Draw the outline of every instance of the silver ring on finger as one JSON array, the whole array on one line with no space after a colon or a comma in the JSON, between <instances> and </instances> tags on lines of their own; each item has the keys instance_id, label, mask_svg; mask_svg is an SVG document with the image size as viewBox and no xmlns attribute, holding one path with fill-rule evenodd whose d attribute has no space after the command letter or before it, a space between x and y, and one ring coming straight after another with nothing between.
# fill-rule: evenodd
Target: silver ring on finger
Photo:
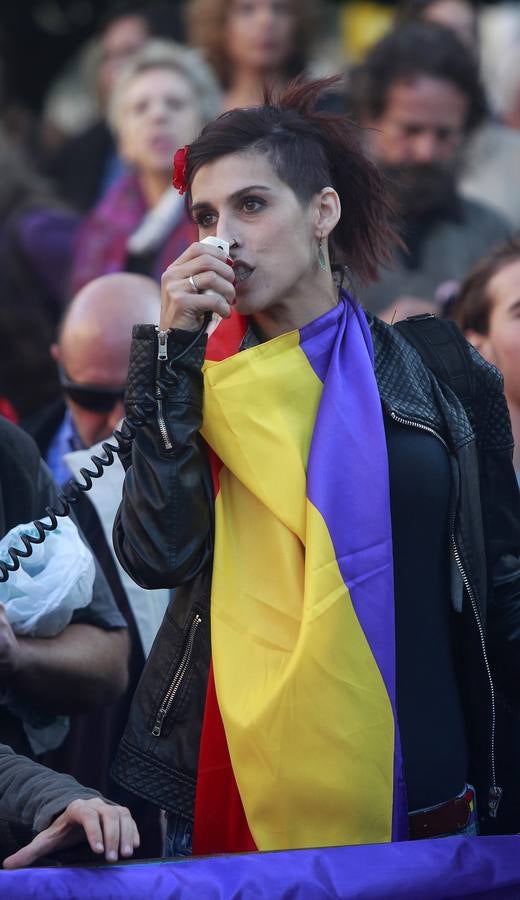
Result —
<instances>
[{"instance_id":1,"label":"silver ring on finger","mask_svg":"<svg viewBox=\"0 0 520 900\"><path fill-rule=\"evenodd\" d=\"M194 292L199 294L203 292L202 291L198 285L195 279L195 276L191 275L190 275L188 279L189 282Z\"/></svg>"}]
</instances>

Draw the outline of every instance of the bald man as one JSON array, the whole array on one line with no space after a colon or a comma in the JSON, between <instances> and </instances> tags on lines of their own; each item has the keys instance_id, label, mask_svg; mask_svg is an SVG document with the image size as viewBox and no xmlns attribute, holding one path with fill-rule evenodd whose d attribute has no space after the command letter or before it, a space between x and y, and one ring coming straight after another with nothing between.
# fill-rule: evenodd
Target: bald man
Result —
<instances>
[{"instance_id":1,"label":"bald man","mask_svg":"<svg viewBox=\"0 0 520 900\"><path fill-rule=\"evenodd\" d=\"M57 482L61 485L70 478L70 472L63 457L68 451L88 448L109 436L124 415L123 401L133 323L145 321L158 322L160 307L160 288L152 279L140 275L127 273L115 273L95 279L79 291L70 304L62 321L57 342L51 349L52 356L58 365L64 398L23 424L35 439Z\"/></svg>"},{"instance_id":2,"label":"bald man","mask_svg":"<svg viewBox=\"0 0 520 900\"><path fill-rule=\"evenodd\" d=\"M50 349L58 366L66 402L76 435L75 448L83 447L87 448L108 437L117 426L124 414L123 401L133 323L144 321L159 322L160 302L160 289L154 280L140 275L127 273L114 273L93 280L78 293L69 306L60 329L58 343Z\"/></svg>"}]
</instances>

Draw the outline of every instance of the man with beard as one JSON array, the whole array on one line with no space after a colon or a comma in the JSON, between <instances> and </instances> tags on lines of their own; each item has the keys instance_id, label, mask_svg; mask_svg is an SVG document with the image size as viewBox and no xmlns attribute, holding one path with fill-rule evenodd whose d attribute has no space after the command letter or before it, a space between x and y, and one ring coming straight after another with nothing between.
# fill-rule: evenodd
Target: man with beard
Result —
<instances>
[{"instance_id":1,"label":"man with beard","mask_svg":"<svg viewBox=\"0 0 520 900\"><path fill-rule=\"evenodd\" d=\"M441 296L449 283L459 282L478 259L510 235L508 223L491 209L461 196L456 185L462 150L468 136L485 114L485 101L474 57L451 31L432 23L416 22L402 25L387 34L369 53L363 65L351 74L351 100L357 119L367 129L366 138L374 159L385 172L400 220L403 245L395 247L393 267L381 270L379 281L362 292L361 298L366 308L383 315L396 308L402 296L420 298L428 304Z\"/></svg>"}]
</instances>

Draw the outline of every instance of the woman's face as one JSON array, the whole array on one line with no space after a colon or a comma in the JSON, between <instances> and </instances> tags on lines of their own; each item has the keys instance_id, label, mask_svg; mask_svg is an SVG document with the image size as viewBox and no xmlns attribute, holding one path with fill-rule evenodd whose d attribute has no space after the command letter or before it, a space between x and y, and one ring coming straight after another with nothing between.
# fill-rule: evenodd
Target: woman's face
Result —
<instances>
[{"instance_id":1,"label":"woman's face","mask_svg":"<svg viewBox=\"0 0 520 900\"><path fill-rule=\"evenodd\" d=\"M104 32L100 40L101 58L97 74L98 90L102 107L104 108L108 105L111 92L121 70L128 62L144 45L149 37L149 31L145 18L138 14L123 15L112 22Z\"/></svg>"},{"instance_id":2,"label":"woman's face","mask_svg":"<svg viewBox=\"0 0 520 900\"><path fill-rule=\"evenodd\" d=\"M200 129L201 124L198 101L190 84L181 74L167 68L156 68L140 73L130 82L122 99L119 130L119 144L122 157L140 172L164 173L170 177L172 156L178 147L191 142Z\"/></svg>"},{"instance_id":3,"label":"woman's face","mask_svg":"<svg viewBox=\"0 0 520 900\"><path fill-rule=\"evenodd\" d=\"M317 205L313 198L308 205L303 205L289 186L279 178L265 155L251 152L226 155L201 167L193 179L191 191L193 217L198 226L200 240L212 234L231 242L230 254L235 263L236 287L236 309L240 314L251 315L260 313L298 296L317 265L317 239L316 235Z\"/></svg>"},{"instance_id":4,"label":"woman's face","mask_svg":"<svg viewBox=\"0 0 520 900\"><path fill-rule=\"evenodd\" d=\"M488 332L479 349L485 357L499 368L503 375L506 397L516 405L520 407L520 259L506 266L495 274L488 284L487 291L491 301Z\"/></svg>"},{"instance_id":5,"label":"woman's face","mask_svg":"<svg viewBox=\"0 0 520 900\"><path fill-rule=\"evenodd\" d=\"M293 3L289 0L232 0L227 20L224 46L231 65L237 67L265 72L273 72L284 69L293 51L296 20Z\"/></svg>"}]
</instances>

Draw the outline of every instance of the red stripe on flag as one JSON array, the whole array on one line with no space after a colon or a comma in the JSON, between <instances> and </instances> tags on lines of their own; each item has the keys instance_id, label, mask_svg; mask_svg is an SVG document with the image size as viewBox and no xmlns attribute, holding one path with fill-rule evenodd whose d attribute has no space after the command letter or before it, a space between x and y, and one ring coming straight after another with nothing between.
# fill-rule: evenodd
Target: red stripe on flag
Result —
<instances>
[{"instance_id":1,"label":"red stripe on flag","mask_svg":"<svg viewBox=\"0 0 520 900\"><path fill-rule=\"evenodd\" d=\"M205 355L207 360L212 361L221 361L238 352L243 338L247 329L248 323L247 317L242 316L232 310L230 318L222 320L213 333L209 337Z\"/></svg>"},{"instance_id":2,"label":"red stripe on flag","mask_svg":"<svg viewBox=\"0 0 520 900\"><path fill-rule=\"evenodd\" d=\"M231 764L226 738L217 700L212 665L210 665L208 685L199 756L195 810L193 842L193 855L209 855L217 853L252 852L257 849L250 832Z\"/></svg>"},{"instance_id":3,"label":"red stripe on flag","mask_svg":"<svg viewBox=\"0 0 520 900\"><path fill-rule=\"evenodd\" d=\"M214 496L214 499L216 499L220 489L219 474L223 464L211 447L206 444L206 449L210 466Z\"/></svg>"},{"instance_id":4,"label":"red stripe on flag","mask_svg":"<svg viewBox=\"0 0 520 900\"><path fill-rule=\"evenodd\" d=\"M193 841L193 855L253 851L257 849L250 832L231 764L227 742L219 708L214 679L212 662L210 665L207 692L200 744L196 794ZM213 361L220 361L236 353L247 328L247 319L232 311L231 317L221 322L208 340L206 359ZM219 491L219 473L223 463L208 446L208 455L212 474L214 495L216 499Z\"/></svg>"}]
</instances>

